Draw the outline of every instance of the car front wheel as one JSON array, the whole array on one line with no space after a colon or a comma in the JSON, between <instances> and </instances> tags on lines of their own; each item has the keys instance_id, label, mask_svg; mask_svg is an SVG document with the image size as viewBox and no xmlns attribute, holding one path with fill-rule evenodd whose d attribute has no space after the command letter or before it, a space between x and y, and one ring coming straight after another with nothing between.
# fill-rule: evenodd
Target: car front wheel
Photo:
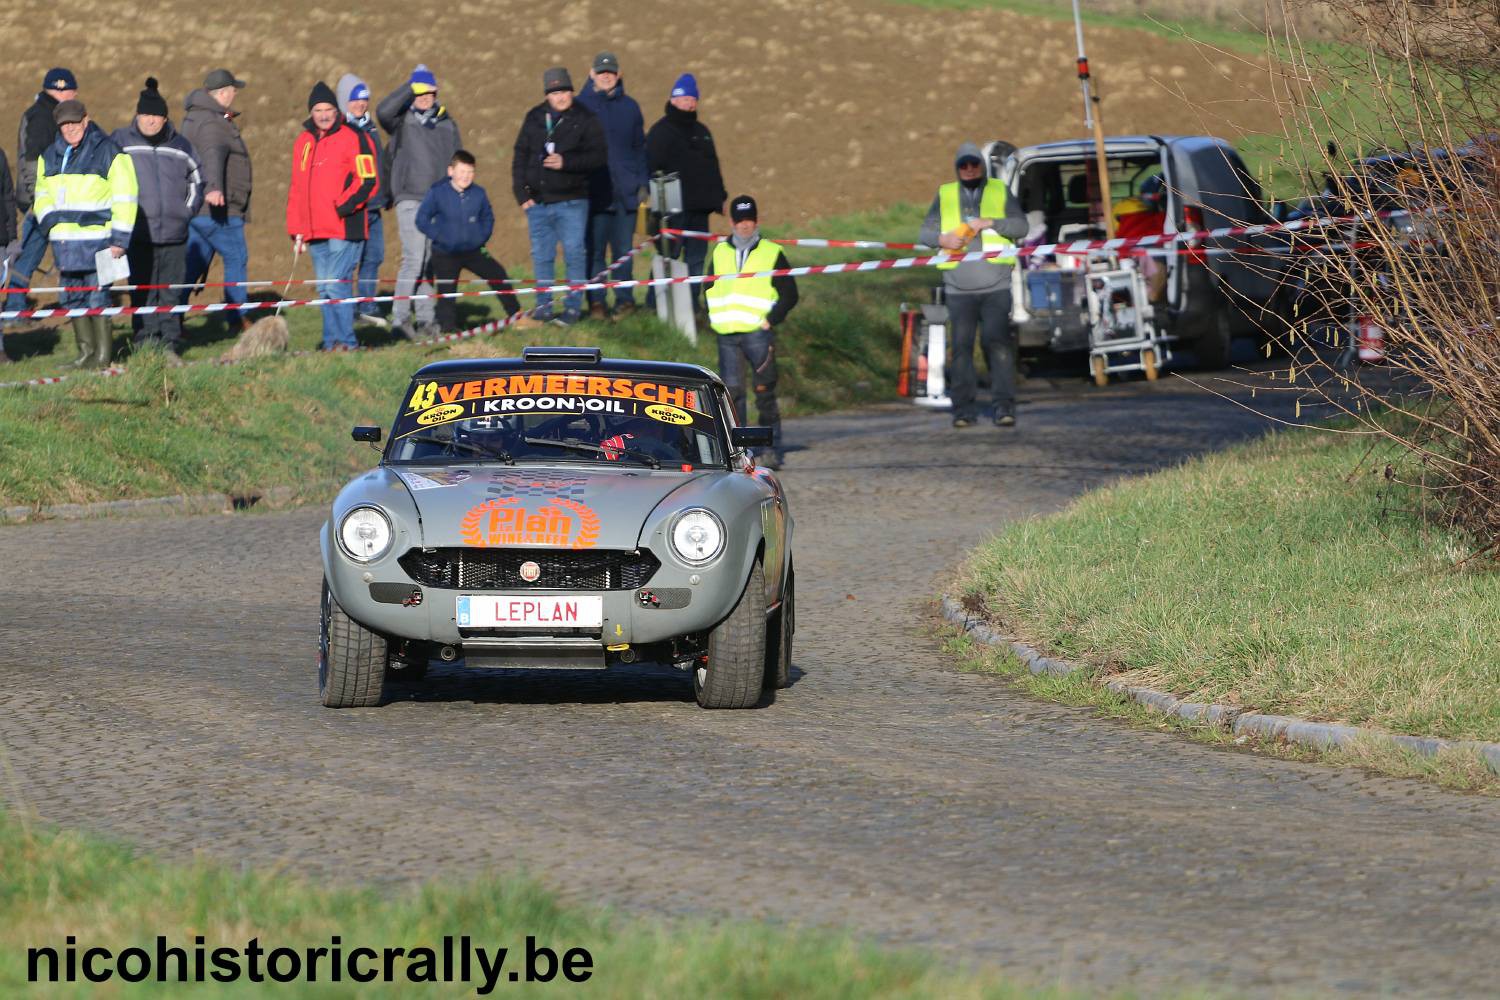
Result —
<instances>
[{"instance_id":1,"label":"car front wheel","mask_svg":"<svg viewBox=\"0 0 1500 1000\"><path fill-rule=\"evenodd\" d=\"M366 629L348 617L333 597L325 579L322 590L319 660L319 688L322 705L333 708L378 706L383 698L388 656L387 642L383 636Z\"/></svg>"},{"instance_id":2,"label":"car front wheel","mask_svg":"<svg viewBox=\"0 0 1500 1000\"><path fill-rule=\"evenodd\" d=\"M767 628L764 577L760 563L755 563L736 607L709 635L706 663L699 662L694 669L694 687L697 703L703 708L751 708L759 701L765 672Z\"/></svg>"}]
</instances>

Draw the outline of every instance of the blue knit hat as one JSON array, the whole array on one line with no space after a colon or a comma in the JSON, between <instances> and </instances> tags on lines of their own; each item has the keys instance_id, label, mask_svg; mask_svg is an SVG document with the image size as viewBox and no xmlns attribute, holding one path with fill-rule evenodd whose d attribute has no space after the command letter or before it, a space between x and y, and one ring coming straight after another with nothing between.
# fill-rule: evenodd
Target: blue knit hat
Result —
<instances>
[{"instance_id":1,"label":"blue knit hat","mask_svg":"<svg viewBox=\"0 0 1500 1000\"><path fill-rule=\"evenodd\" d=\"M418 64L410 76L409 85L414 95L418 95L437 92L438 88L435 76L425 64Z\"/></svg>"},{"instance_id":2,"label":"blue knit hat","mask_svg":"<svg viewBox=\"0 0 1500 1000\"><path fill-rule=\"evenodd\" d=\"M699 92L697 82L693 74L684 72L675 82L670 93L671 98L686 97L699 98Z\"/></svg>"},{"instance_id":3,"label":"blue knit hat","mask_svg":"<svg viewBox=\"0 0 1500 1000\"><path fill-rule=\"evenodd\" d=\"M359 100L366 100L370 99L370 89L366 83L360 82L353 87L349 93L348 100L352 101Z\"/></svg>"}]
</instances>

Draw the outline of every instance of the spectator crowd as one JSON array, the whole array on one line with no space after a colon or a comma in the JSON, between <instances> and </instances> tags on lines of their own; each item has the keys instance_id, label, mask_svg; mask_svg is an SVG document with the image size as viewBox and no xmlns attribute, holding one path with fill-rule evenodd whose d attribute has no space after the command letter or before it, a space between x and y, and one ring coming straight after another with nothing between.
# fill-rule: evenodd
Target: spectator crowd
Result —
<instances>
[{"instance_id":1,"label":"spectator crowd","mask_svg":"<svg viewBox=\"0 0 1500 1000\"><path fill-rule=\"evenodd\" d=\"M202 289L215 258L222 262L224 302L245 303L250 266L246 227L252 224L253 161L267 152L246 147L235 99L249 85L228 68L213 69L184 99L178 124L156 78L146 79L131 121L108 133L91 118L73 71L59 66L44 74L39 92L20 118L14 178L4 150L0 148L0 275L7 310L25 310L31 283L50 251L63 308L96 308L111 302L99 272L125 257L132 286L132 306L166 306L185 302ZM460 125L443 101L438 78L421 63L378 103L367 80L348 72L332 87L319 80L307 97L308 116L290 142L290 182L283 222L295 255L309 255L323 297L376 296L390 214L401 245L389 317L374 302L323 307L323 348L353 347L357 322L387 327L412 340L457 328L453 299L399 297L453 291L463 271L505 289L509 274L486 248L497 219L487 191L476 179L497 169L463 147ZM597 54L580 91L565 66L542 73L542 98L520 121L510 162L511 193L530 238L531 268L539 284L555 283L559 248L566 282L581 283L623 257L605 277L621 281L633 278L632 250L651 176L677 173L683 190L683 212L657 221L666 227L707 230L711 214L725 212L727 196L711 132L697 119L698 83L690 72L676 79L661 116L648 130L640 104L625 91L619 59L608 51ZM517 326L625 315L637 307L631 290L568 292L559 304L543 293ZM73 319L80 368L110 364L114 338L108 316ZM180 353L184 342L180 314L133 315L134 342ZM693 274L703 274L708 247L699 240L666 246L683 255ZM230 333L241 332L243 313L225 311ZM507 315L521 311L516 295L500 296Z\"/></svg>"}]
</instances>

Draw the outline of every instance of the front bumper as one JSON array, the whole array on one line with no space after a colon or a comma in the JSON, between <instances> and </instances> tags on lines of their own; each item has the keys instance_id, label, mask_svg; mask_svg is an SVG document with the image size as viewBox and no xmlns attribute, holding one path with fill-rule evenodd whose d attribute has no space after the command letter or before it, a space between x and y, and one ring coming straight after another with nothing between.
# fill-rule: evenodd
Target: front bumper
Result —
<instances>
[{"instance_id":1,"label":"front bumper","mask_svg":"<svg viewBox=\"0 0 1500 1000\"><path fill-rule=\"evenodd\" d=\"M660 565L642 586L623 590L559 590L530 587L510 589L464 589L424 586L405 572L395 551L369 565L355 564L334 544L328 524L322 533L325 573L332 594L347 615L365 627L392 638L478 648L510 640L526 640L535 647L573 648L594 643L598 648L655 643L708 630L728 616L737 603L749 571L749 561L729 551L708 567L696 569L681 565L670 553L651 548ZM458 624L457 600L460 595L502 592L540 596L597 596L602 599L603 619L599 630L467 629Z\"/></svg>"}]
</instances>

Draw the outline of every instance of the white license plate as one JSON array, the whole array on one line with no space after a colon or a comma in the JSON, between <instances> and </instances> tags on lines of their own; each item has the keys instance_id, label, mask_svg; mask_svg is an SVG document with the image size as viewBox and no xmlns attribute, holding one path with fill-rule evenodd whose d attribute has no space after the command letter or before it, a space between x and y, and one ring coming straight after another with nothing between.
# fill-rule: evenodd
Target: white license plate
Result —
<instances>
[{"instance_id":1,"label":"white license plate","mask_svg":"<svg viewBox=\"0 0 1500 1000\"><path fill-rule=\"evenodd\" d=\"M598 628L602 626L602 596L582 596L502 595L461 595L457 597L457 621L460 628L511 628L534 627L569 628Z\"/></svg>"}]
</instances>

